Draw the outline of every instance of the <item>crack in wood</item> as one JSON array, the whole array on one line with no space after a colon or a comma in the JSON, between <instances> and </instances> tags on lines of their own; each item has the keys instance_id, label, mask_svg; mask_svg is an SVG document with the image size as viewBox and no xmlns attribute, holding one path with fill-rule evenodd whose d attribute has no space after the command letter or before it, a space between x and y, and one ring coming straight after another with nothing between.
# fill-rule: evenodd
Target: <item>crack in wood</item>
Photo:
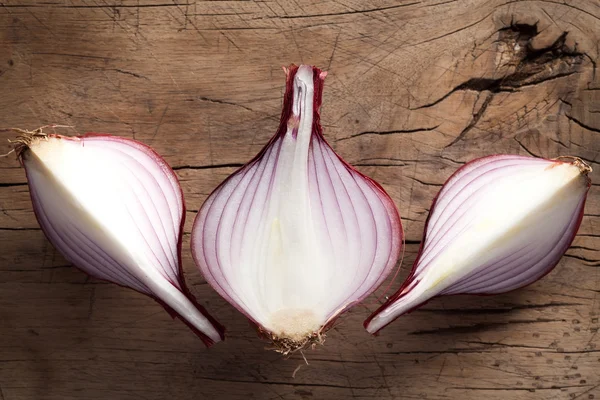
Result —
<instances>
[{"instance_id":1,"label":"crack in wood","mask_svg":"<svg viewBox=\"0 0 600 400\"><path fill-rule=\"evenodd\" d=\"M523 150L531 156L536 158L539 157L539 156L534 153L527 148L516 136L512 139L515 140Z\"/></svg>"},{"instance_id":2,"label":"crack in wood","mask_svg":"<svg viewBox=\"0 0 600 400\"><path fill-rule=\"evenodd\" d=\"M0 227L0 231L39 231L42 229L40 228L32 228L14 227Z\"/></svg>"},{"instance_id":3,"label":"crack in wood","mask_svg":"<svg viewBox=\"0 0 600 400\"><path fill-rule=\"evenodd\" d=\"M113 69L113 71L123 74L124 74L147 80L149 81L150 79L140 74L124 70L120 69Z\"/></svg>"},{"instance_id":4,"label":"crack in wood","mask_svg":"<svg viewBox=\"0 0 600 400\"><path fill-rule=\"evenodd\" d=\"M418 42L410 45L410 47L418 46L419 45L432 42L455 34L475 26L482 22L488 18L494 13L490 12L482 18L472 23L441 35Z\"/></svg>"},{"instance_id":5,"label":"crack in wood","mask_svg":"<svg viewBox=\"0 0 600 400\"><path fill-rule=\"evenodd\" d=\"M444 185L442 184L427 182L418 178L414 177L415 176L406 175L405 177L417 182L423 185L428 186L441 187Z\"/></svg>"},{"instance_id":6,"label":"crack in wood","mask_svg":"<svg viewBox=\"0 0 600 400\"><path fill-rule=\"evenodd\" d=\"M452 146L463 139L466 135L480 120L487 109L492 100L494 96L494 92L489 92L486 97L484 101L478 110L474 113L473 113L471 121L468 124L460 133L454 140L443 148L446 149Z\"/></svg>"},{"instance_id":7,"label":"crack in wood","mask_svg":"<svg viewBox=\"0 0 600 400\"><path fill-rule=\"evenodd\" d=\"M531 324L555 322L564 322L564 319L549 319L539 318L535 320L511 320L504 322L484 323L462 326L453 326L428 330L421 330L409 332L408 335L418 335L441 334L451 334L458 333L462 334L469 333L475 333L487 330L494 327L504 326L512 324Z\"/></svg>"},{"instance_id":8,"label":"crack in wood","mask_svg":"<svg viewBox=\"0 0 600 400\"><path fill-rule=\"evenodd\" d=\"M493 391L524 391L535 392L538 390L560 390L568 388L578 388L589 387L593 385L587 384L582 385L553 385L550 387L542 387L536 386L535 388L513 387L469 387L465 386L461 387L450 387L447 389L460 390L470 390Z\"/></svg>"},{"instance_id":9,"label":"crack in wood","mask_svg":"<svg viewBox=\"0 0 600 400\"><path fill-rule=\"evenodd\" d=\"M207 102L224 105L229 105L239 107L248 111L254 112L256 111L246 106L236 103L228 101L218 99L214 99L202 96L199 96L193 99L189 99L186 101L191 101L198 100L202 101Z\"/></svg>"},{"instance_id":10,"label":"crack in wood","mask_svg":"<svg viewBox=\"0 0 600 400\"><path fill-rule=\"evenodd\" d=\"M318 14L313 14L293 15L271 16L267 18L288 19L300 19L313 18L334 16L338 16L358 14L366 14L388 10L401 8L408 7L414 5L420 4L421 0L416 2L413 2L396 5L375 8L362 10L353 10L349 11L328 13Z\"/></svg>"},{"instance_id":11,"label":"crack in wood","mask_svg":"<svg viewBox=\"0 0 600 400\"><path fill-rule=\"evenodd\" d=\"M283 386L302 387L321 387L337 389L351 389L347 386L341 385L326 384L310 383L299 383L278 381L274 381L260 380L260 381L228 379L224 378L195 376L196 379L200 379L214 381L230 383L258 384L269 385ZM373 389L377 389L377 386L353 386L354 389L364 390Z\"/></svg>"},{"instance_id":12,"label":"crack in wood","mask_svg":"<svg viewBox=\"0 0 600 400\"><path fill-rule=\"evenodd\" d=\"M585 265L596 267L596 266L600 266L600 260L596 259L592 259L585 257L569 253L565 253L567 254L564 254L564 257L576 259L584 262Z\"/></svg>"},{"instance_id":13,"label":"crack in wood","mask_svg":"<svg viewBox=\"0 0 600 400\"><path fill-rule=\"evenodd\" d=\"M236 163L224 163L226 164L203 165L183 165L173 166L172 168L174 171L190 169L191 170L202 170L209 169L232 168L241 168L246 164Z\"/></svg>"},{"instance_id":14,"label":"crack in wood","mask_svg":"<svg viewBox=\"0 0 600 400\"><path fill-rule=\"evenodd\" d=\"M458 308L454 309L450 308L437 309L433 308L421 308L412 312L417 313L424 313L455 314L472 314L476 315L483 314L504 314L516 310L541 309L553 307L557 307L580 306L585 304L580 303L560 302L553 302L543 304L525 304L511 305L494 308Z\"/></svg>"},{"instance_id":15,"label":"crack in wood","mask_svg":"<svg viewBox=\"0 0 600 400\"><path fill-rule=\"evenodd\" d=\"M343 138L335 139L334 142L344 141L353 138L365 135L387 135L402 134L424 132L433 131L437 129L442 124L440 124L430 127L421 128L403 129L392 130L386 131L366 131L354 134Z\"/></svg>"},{"instance_id":16,"label":"crack in wood","mask_svg":"<svg viewBox=\"0 0 600 400\"><path fill-rule=\"evenodd\" d=\"M515 72L499 78L471 78L455 87L441 97L434 101L409 110L418 110L433 107L458 91L470 90L478 92L489 91L493 93L506 92L512 92L523 87L538 85L553 80L569 76L579 72L577 68L583 60L584 53L569 51L565 45L568 32L563 32L551 46L536 51L529 49L527 53L515 56L522 57L516 64ZM525 31L535 28L529 25L516 25L498 30L500 37L499 41L522 41L519 36ZM525 43L521 43L522 48L527 49L529 41L538 34L536 27L535 34L527 33ZM572 70L555 73L553 71L568 67Z\"/></svg>"},{"instance_id":17,"label":"crack in wood","mask_svg":"<svg viewBox=\"0 0 600 400\"><path fill-rule=\"evenodd\" d=\"M596 252L600 251L600 249L592 248L583 246L573 245L568 249L578 249L592 251Z\"/></svg>"},{"instance_id":18,"label":"crack in wood","mask_svg":"<svg viewBox=\"0 0 600 400\"><path fill-rule=\"evenodd\" d=\"M138 4L106 4L84 5L66 5L57 3L52 5L52 8L61 9L102 9L107 8L112 10L122 8L157 8L185 6L193 5L193 3L180 3ZM47 9L49 5L45 4L2 4L2 7L7 8L42 8Z\"/></svg>"},{"instance_id":19,"label":"crack in wood","mask_svg":"<svg viewBox=\"0 0 600 400\"><path fill-rule=\"evenodd\" d=\"M549 347L533 346L514 344L509 344L497 342L474 341L461 341L461 342L469 344L477 344L489 346L490 347L485 347L482 349L493 348L497 346L502 347L517 348L521 348L537 350L549 350L553 348Z\"/></svg>"},{"instance_id":20,"label":"crack in wood","mask_svg":"<svg viewBox=\"0 0 600 400\"><path fill-rule=\"evenodd\" d=\"M458 161L444 155L440 154L439 157L440 158L451 162L456 164L463 165L467 162L463 161Z\"/></svg>"},{"instance_id":21,"label":"crack in wood","mask_svg":"<svg viewBox=\"0 0 600 400\"><path fill-rule=\"evenodd\" d=\"M596 128L584 123L571 115L567 114L566 115L567 119L573 122L577 125L585 129L593 132L600 133L600 128Z\"/></svg>"},{"instance_id":22,"label":"crack in wood","mask_svg":"<svg viewBox=\"0 0 600 400\"><path fill-rule=\"evenodd\" d=\"M30 54L35 55L50 55L68 57L84 58L88 59L109 60L116 60L113 58L102 56L89 55L81 54L60 53L54 52L33 52Z\"/></svg>"},{"instance_id":23,"label":"crack in wood","mask_svg":"<svg viewBox=\"0 0 600 400\"><path fill-rule=\"evenodd\" d=\"M26 182L19 182L15 183L0 183L0 188L4 187L8 188L9 187L21 187L26 186L29 184Z\"/></svg>"}]
</instances>

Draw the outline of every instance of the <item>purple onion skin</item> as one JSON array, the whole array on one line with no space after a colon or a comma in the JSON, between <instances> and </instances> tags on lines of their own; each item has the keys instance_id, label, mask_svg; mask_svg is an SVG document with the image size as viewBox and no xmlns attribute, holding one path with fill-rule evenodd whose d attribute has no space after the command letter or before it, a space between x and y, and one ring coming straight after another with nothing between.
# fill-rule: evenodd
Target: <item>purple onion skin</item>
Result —
<instances>
[{"instance_id":1,"label":"purple onion skin","mask_svg":"<svg viewBox=\"0 0 600 400\"><path fill-rule=\"evenodd\" d=\"M416 283L415 278L415 273L423 252L427 237L427 232L430 218L434 211L440 194L448 183L463 170L475 162L486 160L503 159L506 155L502 154L496 154L475 159L462 166L449 177L434 198L427 218L424 226L423 235L416 258L414 262L410 273L401 286L393 295L389 296L385 303L376 309L363 323L366 329L372 319L410 291L406 289L411 285ZM554 269L570 246L575 238L581 224L584 214L584 207L591 184L591 180L587 177L587 189L583 197L582 205L578 214L575 226L569 238L558 257L546 266L545 271L538 278L519 287L504 292L490 293L466 293L438 294L398 315L394 318L378 329L372 334L377 335L384 328L401 316L410 313L426 304L430 301L441 296L449 296L462 295L466 294L480 296L492 296L498 294L511 292L522 288L538 281L548 274ZM544 160L552 162L560 162L569 163L568 161L545 159Z\"/></svg>"},{"instance_id":2,"label":"purple onion skin","mask_svg":"<svg viewBox=\"0 0 600 400\"><path fill-rule=\"evenodd\" d=\"M275 143L286 135L290 118L293 114L292 108L294 100L293 95L294 78L299 68L295 65L284 68L286 75L286 88L283 100L283 106L279 126L275 134L255 157L224 180L207 198L207 202L224 186L233 178L251 167L258 162L262 160L266 153ZM334 152L335 156L347 169L360 176L379 192L382 199L389 203L389 208L393 214L394 235L398 243L390 257L390 263L393 257L392 267L397 263L402 247L402 240L404 236L399 213L393 201L382 186L377 182L361 173ZM324 80L326 73L313 66L313 81L314 89L312 135L311 141L320 141L325 147L332 148L325 139L320 121L320 110L322 99ZM271 332L266 331L252 316L243 309L228 295L224 289L220 289L218 282L212 282L210 277L200 268L204 276L223 298L244 314L260 335L267 339L271 338ZM193 257L199 268L201 264L198 260L202 258L201 254L203 250L194 245L202 234L200 227L196 228L202 212L198 212L192 233L191 245ZM342 309L322 327L321 331L325 332L334 324L339 316L363 300L369 294L381 285L380 281L376 286L355 301L348 304Z\"/></svg>"},{"instance_id":3,"label":"purple onion skin","mask_svg":"<svg viewBox=\"0 0 600 400\"><path fill-rule=\"evenodd\" d=\"M66 136L55 134L47 134L47 138L53 138L65 140L83 141L85 146L85 138L100 138L112 141L124 143L133 144L163 166L168 172L177 184L182 200L183 198L183 192L175 172L169 167L167 162L152 148L140 142L130 139L107 134L95 133L87 133L83 135L73 136ZM177 284L180 290L185 296L213 325L219 333L222 340L224 337L225 329L215 318L210 315L202 305L201 306L185 284L182 263L182 243L186 212L185 202L182 202L182 211L177 246L178 276ZM190 323L177 312L159 298L152 294L141 292L124 284L95 276L69 259L70 257L63 255L75 267L84 273L101 281L112 283L125 288L133 290L139 293L152 298L164 308L172 318L176 317L186 324L203 342L208 348L214 344L213 340ZM33 206L33 210L37 220L40 225L45 236L48 240L55 248L61 249L52 236L48 234L48 228L44 222L40 214L39 201L30 189L30 196ZM29 182L29 178L27 168L23 160L26 157L27 149L18 152L19 159L25 170Z\"/></svg>"}]
</instances>

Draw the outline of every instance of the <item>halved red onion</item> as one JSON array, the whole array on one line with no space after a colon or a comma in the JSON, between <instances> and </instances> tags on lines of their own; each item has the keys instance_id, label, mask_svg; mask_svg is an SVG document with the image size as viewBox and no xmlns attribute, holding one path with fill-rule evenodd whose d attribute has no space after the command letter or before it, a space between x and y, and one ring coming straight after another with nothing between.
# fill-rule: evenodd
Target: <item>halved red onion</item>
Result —
<instances>
[{"instance_id":1,"label":"halved red onion","mask_svg":"<svg viewBox=\"0 0 600 400\"><path fill-rule=\"evenodd\" d=\"M107 135L88 134L84 136L70 137L53 134L45 134L39 131L26 133L17 140L17 153L25 168L35 214L42 229L52 244L66 259L85 272L95 277L125 286L152 297L165 307L172 316L178 316L200 336L207 346L223 339L223 329L196 301L185 285L181 265L181 243L185 212L182 192L176 175L164 160L148 146L133 140Z\"/></svg>"},{"instance_id":2,"label":"halved red onion","mask_svg":"<svg viewBox=\"0 0 600 400\"><path fill-rule=\"evenodd\" d=\"M287 83L280 126L276 134L256 157L221 184L208 198L197 215L192 232L192 247L194 259L208 282L226 299L258 326L260 332L272 340L278 350L286 353L321 340L322 335L336 318L376 289L394 267L398 257L402 238L400 218L394 203L380 185L358 172L342 160L324 140L319 116L325 72L313 67L292 65L286 71Z\"/></svg>"},{"instance_id":3,"label":"halved red onion","mask_svg":"<svg viewBox=\"0 0 600 400\"><path fill-rule=\"evenodd\" d=\"M399 316L420 306L435 296L459 294L498 294L522 287L535 282L553 269L572 242L582 219L585 201L591 182L587 175L592 169L579 158L563 157L552 160L512 155L495 155L474 160L461 168L445 183L432 205L420 250L410 274L399 290L383 305L365 321L365 328L372 333L377 332Z\"/></svg>"}]
</instances>

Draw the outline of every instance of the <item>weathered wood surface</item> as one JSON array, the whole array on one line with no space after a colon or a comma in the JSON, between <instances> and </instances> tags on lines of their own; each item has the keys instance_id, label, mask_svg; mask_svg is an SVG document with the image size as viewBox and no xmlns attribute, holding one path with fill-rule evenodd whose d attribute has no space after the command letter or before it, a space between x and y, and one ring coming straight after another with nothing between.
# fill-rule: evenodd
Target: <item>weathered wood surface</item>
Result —
<instances>
[{"instance_id":1,"label":"weathered wood surface","mask_svg":"<svg viewBox=\"0 0 600 400\"><path fill-rule=\"evenodd\" d=\"M422 309L398 320L373 339L362 329L362 321L377 304L375 296L346 315L330 333L324 346L305 353L310 365L305 366L299 353L288 360L266 350L243 317L208 288L194 266L188 249L190 224L205 197L219 182L258 152L277 128L284 80L281 65L309 62L328 70L322 115L327 139L344 158L383 184L400 207L408 243L397 287L413 261L430 202L444 180L466 160L491 153L504 152L545 156L578 155L600 170L600 84L596 68L600 30L600 2L587 0L527 1L409 0L279 1L123 0L0 0L0 127L34 128L49 123L72 125L80 132L108 132L142 140L164 155L180 176L189 210L184 247L185 273L195 295L229 328L227 341L207 350L184 325L171 319L156 303L131 291L86 278L54 251L40 231L32 213L24 173L12 156L0 160L0 400L61 399L338 399L600 399L600 187L592 186L579 236L554 272L531 287L491 298L459 297L436 299Z\"/></svg>"}]
</instances>

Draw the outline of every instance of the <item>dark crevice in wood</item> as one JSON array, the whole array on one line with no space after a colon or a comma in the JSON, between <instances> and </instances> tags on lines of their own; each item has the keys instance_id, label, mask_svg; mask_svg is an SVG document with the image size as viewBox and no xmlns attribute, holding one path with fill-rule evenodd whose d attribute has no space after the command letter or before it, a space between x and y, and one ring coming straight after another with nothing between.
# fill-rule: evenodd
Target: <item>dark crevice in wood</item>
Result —
<instances>
[{"instance_id":1,"label":"dark crevice in wood","mask_svg":"<svg viewBox=\"0 0 600 400\"><path fill-rule=\"evenodd\" d=\"M558 101L559 100L562 104L563 103L569 107L572 107L572 103L559 97Z\"/></svg>"},{"instance_id":2,"label":"dark crevice in wood","mask_svg":"<svg viewBox=\"0 0 600 400\"><path fill-rule=\"evenodd\" d=\"M187 13L188 17L193 16L204 16L208 17L217 16L233 16L248 15L252 15L256 13L250 12L223 12L221 13Z\"/></svg>"},{"instance_id":3,"label":"dark crevice in wood","mask_svg":"<svg viewBox=\"0 0 600 400\"><path fill-rule=\"evenodd\" d=\"M578 155L578 157L590 164L600 164L600 162L595 159L593 160L590 159L582 156L580 155ZM598 186L599 184L592 183L592 186ZM573 141L572 143L574 143Z\"/></svg>"},{"instance_id":4,"label":"dark crevice in wood","mask_svg":"<svg viewBox=\"0 0 600 400\"><path fill-rule=\"evenodd\" d=\"M581 398L586 394L599 387L600 387L600 384L598 384L585 391L580 393L573 397L572 398L571 400L575 400ZM590 396L586 397L591 400L592 399L595 397L588 397Z\"/></svg>"},{"instance_id":5,"label":"dark crevice in wood","mask_svg":"<svg viewBox=\"0 0 600 400\"><path fill-rule=\"evenodd\" d=\"M564 350L559 352L562 354L562 353L567 354L580 354L595 353L599 353L600 351L600 350L590 349L584 349L582 350L564 351Z\"/></svg>"},{"instance_id":6,"label":"dark crevice in wood","mask_svg":"<svg viewBox=\"0 0 600 400\"><path fill-rule=\"evenodd\" d=\"M529 155L534 157L538 157L539 156L529 150L516 136L512 138L519 144L519 145L522 149L526 151Z\"/></svg>"},{"instance_id":7,"label":"dark crevice in wood","mask_svg":"<svg viewBox=\"0 0 600 400\"><path fill-rule=\"evenodd\" d=\"M585 129L593 132L600 133L600 128L596 128L582 122L576 118L571 115L569 115L567 114L566 116L569 120L574 122L576 124Z\"/></svg>"},{"instance_id":8,"label":"dark crevice in wood","mask_svg":"<svg viewBox=\"0 0 600 400\"><path fill-rule=\"evenodd\" d=\"M72 268L73 266L72 264L68 264L66 265L48 266L47 267L43 266L41 266L41 269L57 269ZM29 272L37 272L39 271L33 270L29 270Z\"/></svg>"},{"instance_id":9,"label":"dark crevice in wood","mask_svg":"<svg viewBox=\"0 0 600 400\"><path fill-rule=\"evenodd\" d=\"M458 315L465 314L471 314L475 315L484 314L503 314L511 312L515 310L540 309L554 307L577 306L584 305L580 303L558 302L551 302L546 304L527 304L507 306L496 308L477 308L471 309L467 308L449 309L450 308L438 309L422 308L414 311L415 313L426 312L424 313L449 314L454 314Z\"/></svg>"},{"instance_id":10,"label":"dark crevice in wood","mask_svg":"<svg viewBox=\"0 0 600 400\"><path fill-rule=\"evenodd\" d=\"M417 182L423 185L430 186L440 187L444 185L442 184L432 183L423 181L423 180L410 176L407 175L406 178L408 178Z\"/></svg>"},{"instance_id":11,"label":"dark crevice in wood","mask_svg":"<svg viewBox=\"0 0 600 400\"><path fill-rule=\"evenodd\" d=\"M0 187L16 187L27 186L27 183L25 182L21 182L23 183L0 183Z\"/></svg>"},{"instance_id":12,"label":"dark crevice in wood","mask_svg":"<svg viewBox=\"0 0 600 400\"><path fill-rule=\"evenodd\" d=\"M544 78L540 78L539 80L535 80L528 83L521 83L517 86L515 86L515 89L519 89L524 87L533 86L539 85L539 84L558 79L572 75L577 73L580 71L574 70L576 71L571 71L563 73L559 73L555 75ZM510 92L514 90L509 90L508 87L504 87L506 88L500 88L499 91L500 91Z\"/></svg>"},{"instance_id":13,"label":"dark crevice in wood","mask_svg":"<svg viewBox=\"0 0 600 400\"><path fill-rule=\"evenodd\" d=\"M587 385L553 385L550 387L537 387L533 388L515 387L461 387L450 387L447 389L462 390L472 390L495 391L525 391L534 392L538 390L560 390L568 388L585 388L593 385L589 384Z\"/></svg>"},{"instance_id":14,"label":"dark crevice in wood","mask_svg":"<svg viewBox=\"0 0 600 400\"><path fill-rule=\"evenodd\" d=\"M171 168L176 171L179 170L191 169L194 170L215 169L224 168L239 168L243 166L244 166L244 164L234 163L230 163L226 164L204 165L195 166L193 165L187 165L175 166Z\"/></svg>"},{"instance_id":15,"label":"dark crevice in wood","mask_svg":"<svg viewBox=\"0 0 600 400\"><path fill-rule=\"evenodd\" d=\"M182 354L189 353L189 349L185 349L183 348L179 350L169 349L170 350L165 349L155 348L149 349L145 349L130 347L125 347L103 346L94 346L90 347L94 350L105 351L128 352L137 353L145 353L143 352L155 353L178 354ZM102 284L113 285L112 283L106 282L97 282L98 284ZM143 340L139 338L135 340ZM153 342L150 339L149 342Z\"/></svg>"},{"instance_id":16,"label":"dark crevice in wood","mask_svg":"<svg viewBox=\"0 0 600 400\"><path fill-rule=\"evenodd\" d=\"M474 341L461 341L468 344L476 344L489 346L489 348L492 348L497 346L501 347L520 348L539 350L541 349L544 350L550 350L553 348L547 347L535 346L531 346L515 344L508 344L496 342Z\"/></svg>"},{"instance_id":17,"label":"dark crevice in wood","mask_svg":"<svg viewBox=\"0 0 600 400\"><path fill-rule=\"evenodd\" d=\"M485 323L481 323L464 326L453 326L428 330L422 330L414 331L407 333L410 335L445 334L453 334L457 333L461 334L481 332L496 327L514 324L530 324L556 322L564 322L564 319L544 319L540 318L535 320L512 320L505 322Z\"/></svg>"},{"instance_id":18,"label":"dark crevice in wood","mask_svg":"<svg viewBox=\"0 0 600 400\"><path fill-rule=\"evenodd\" d=\"M357 14L365 14L382 11L400 8L416 5L421 3L421 1L416 1L418 2L414 2L396 5L384 7L375 8L363 10L355 10L340 12L330 13L316 14L296 15L292 15L272 16L268 18L289 19L296 19L315 18L320 17L339 16Z\"/></svg>"},{"instance_id":19,"label":"dark crevice in wood","mask_svg":"<svg viewBox=\"0 0 600 400\"><path fill-rule=\"evenodd\" d=\"M224 105L228 105L238 107L248 111L254 112L256 111L246 106L236 103L228 101L218 99L214 99L202 96L200 96L193 99L189 99L185 101L191 101L198 100L202 101L207 102Z\"/></svg>"},{"instance_id":20,"label":"dark crevice in wood","mask_svg":"<svg viewBox=\"0 0 600 400\"><path fill-rule=\"evenodd\" d=\"M39 271L28 269L7 269L3 271L3 272L9 273L7 272L30 272L39 273ZM47 267L43 269L51 269Z\"/></svg>"},{"instance_id":21,"label":"dark crevice in wood","mask_svg":"<svg viewBox=\"0 0 600 400\"><path fill-rule=\"evenodd\" d=\"M119 73L129 75L138 78L147 80L151 80L150 79L143 75L132 72L119 69L114 69L114 71Z\"/></svg>"},{"instance_id":22,"label":"dark crevice in wood","mask_svg":"<svg viewBox=\"0 0 600 400\"><path fill-rule=\"evenodd\" d=\"M322 358L315 358L311 356L307 355L307 360L310 362L325 362L340 363L345 364L343 363L360 364L372 364L376 362L372 361L365 361L345 360L330 359Z\"/></svg>"},{"instance_id":23,"label":"dark crevice in wood","mask_svg":"<svg viewBox=\"0 0 600 400\"><path fill-rule=\"evenodd\" d=\"M203 377L195 376L196 379L200 379L213 381L227 383L259 384L264 385L293 386L291 387L319 387L339 389L351 389L347 386L339 385L324 384L310 383L295 383L289 382L271 381L259 380L261 381L226 379L222 378L210 377ZM373 389L377 389L379 386L352 386L352 389L364 390Z\"/></svg>"},{"instance_id":24,"label":"dark crevice in wood","mask_svg":"<svg viewBox=\"0 0 600 400\"><path fill-rule=\"evenodd\" d=\"M0 231L39 231L42 229L40 228L32 228L10 227L0 227Z\"/></svg>"},{"instance_id":25,"label":"dark crevice in wood","mask_svg":"<svg viewBox=\"0 0 600 400\"><path fill-rule=\"evenodd\" d=\"M173 7L189 6L194 4L192 3L166 3L162 4L106 4L84 5L75 5L53 4L51 8L62 9L102 9L107 8L111 9L128 8L150 8ZM2 4L2 7L9 8L47 8L50 6L43 4Z\"/></svg>"},{"instance_id":26,"label":"dark crevice in wood","mask_svg":"<svg viewBox=\"0 0 600 400\"><path fill-rule=\"evenodd\" d=\"M356 162L350 163L355 166L374 166L395 167L404 167L409 165L399 160L396 160L388 158L375 158L371 159L367 159ZM375 161L380 160L383 162L368 162L373 159Z\"/></svg>"},{"instance_id":27,"label":"dark crevice in wood","mask_svg":"<svg viewBox=\"0 0 600 400\"><path fill-rule=\"evenodd\" d=\"M374 157L372 158L362 158L355 162L350 163L353 165L378 166L395 167L402 167L407 166L411 163L423 162L423 160L400 159L396 158L382 157ZM382 161L382 163L377 163L377 161Z\"/></svg>"},{"instance_id":28,"label":"dark crevice in wood","mask_svg":"<svg viewBox=\"0 0 600 400\"><path fill-rule=\"evenodd\" d=\"M352 163L353 166L360 167L401 167L405 165L397 164L390 164L372 163Z\"/></svg>"},{"instance_id":29,"label":"dark crevice in wood","mask_svg":"<svg viewBox=\"0 0 600 400\"><path fill-rule=\"evenodd\" d=\"M439 354L456 354L489 353L494 351L497 345L498 346L513 348L520 348L534 350L542 350L541 353L546 354L567 354L590 353L595 353L600 352L600 350L581 350L567 351L555 349L551 347L533 346L514 344L506 344L493 342L471 341L458 341L462 343L473 344L480 344L486 347L460 348L455 348L436 350L406 351L395 351L385 352L386 355L416 355Z\"/></svg>"},{"instance_id":30,"label":"dark crevice in wood","mask_svg":"<svg viewBox=\"0 0 600 400\"><path fill-rule=\"evenodd\" d=\"M522 51L514 55L516 65L515 72L500 78L472 78L460 84L438 99L430 103L414 108L408 108L412 110L416 110L433 107L458 91L470 90L479 92L488 91L493 93L506 92L512 92L524 87L538 85L553 80L569 76L579 72L578 67L581 63L585 54L571 51L565 45L568 32L563 32L552 45L547 48L536 50L531 49L530 40L537 35L537 27L524 24L518 24L499 30L499 41L510 43L518 43ZM558 69L568 70L551 74Z\"/></svg>"},{"instance_id":31,"label":"dark crevice in wood","mask_svg":"<svg viewBox=\"0 0 600 400\"><path fill-rule=\"evenodd\" d=\"M397 351L385 352L385 354L390 355L418 355L437 354L435 355L444 354L455 354L455 355L471 353L484 353L483 349L454 348L449 349L437 350L410 351Z\"/></svg>"},{"instance_id":32,"label":"dark crevice in wood","mask_svg":"<svg viewBox=\"0 0 600 400\"><path fill-rule=\"evenodd\" d=\"M280 31L278 28L274 27L220 27L216 28L200 28L196 29L197 32L210 31L216 31L220 32L227 31L252 31L269 30L273 30ZM237 0L240 1L248 1L246 0ZM186 30L191 30L189 29L183 29Z\"/></svg>"},{"instance_id":33,"label":"dark crevice in wood","mask_svg":"<svg viewBox=\"0 0 600 400\"><path fill-rule=\"evenodd\" d=\"M492 100L494 96L494 92L489 92L484 101L480 107L477 111L473 113L471 121L468 124L453 141L444 147L444 149L448 148L458 142L462 140L465 136L479 121L482 117Z\"/></svg>"},{"instance_id":34,"label":"dark crevice in wood","mask_svg":"<svg viewBox=\"0 0 600 400\"><path fill-rule=\"evenodd\" d=\"M421 7L423 8L434 7L443 5L455 2L459 0L446 0L448 1L443 1L438 3L428 4Z\"/></svg>"},{"instance_id":35,"label":"dark crevice in wood","mask_svg":"<svg viewBox=\"0 0 600 400\"><path fill-rule=\"evenodd\" d=\"M398 130L382 131L368 131L362 132L335 140L335 142L338 142L365 135L390 135L397 134L414 133L432 131L438 128L440 124L432 127L418 128Z\"/></svg>"},{"instance_id":36,"label":"dark crevice in wood","mask_svg":"<svg viewBox=\"0 0 600 400\"><path fill-rule=\"evenodd\" d=\"M547 136L548 139L557 144L563 147L564 148L568 149L569 147L559 140L557 140L549 136Z\"/></svg>"},{"instance_id":37,"label":"dark crevice in wood","mask_svg":"<svg viewBox=\"0 0 600 400\"><path fill-rule=\"evenodd\" d=\"M573 245L569 248L572 249L578 249L591 251L598 252L600 251L600 249L598 249L582 246L577 246Z\"/></svg>"},{"instance_id":38,"label":"dark crevice in wood","mask_svg":"<svg viewBox=\"0 0 600 400\"><path fill-rule=\"evenodd\" d=\"M412 47L431 42L450 36L470 28L477 25L485 20L491 16L494 12L491 12L486 15L480 19L472 23L449 32L447 32L442 35L437 36L409 45Z\"/></svg>"},{"instance_id":39,"label":"dark crevice in wood","mask_svg":"<svg viewBox=\"0 0 600 400\"><path fill-rule=\"evenodd\" d=\"M116 60L113 58L101 56L98 56L79 54L59 53L53 52L33 52L30 54L35 55L51 55L67 57L87 58L89 59L110 60Z\"/></svg>"},{"instance_id":40,"label":"dark crevice in wood","mask_svg":"<svg viewBox=\"0 0 600 400\"><path fill-rule=\"evenodd\" d=\"M438 156L442 159L449 161L456 164L463 165L467 162L462 161L458 161L446 156L442 155Z\"/></svg>"},{"instance_id":41,"label":"dark crevice in wood","mask_svg":"<svg viewBox=\"0 0 600 400\"><path fill-rule=\"evenodd\" d=\"M545 295L549 295L559 297L566 297L572 299L593 300L593 294L592 297L581 296L575 295L571 293L567 294L567 293L556 292L548 290L535 290L531 289L529 290L535 293L542 293ZM590 291L588 289L584 289L582 290L586 290ZM577 288L578 291L581 288Z\"/></svg>"},{"instance_id":42,"label":"dark crevice in wood","mask_svg":"<svg viewBox=\"0 0 600 400\"><path fill-rule=\"evenodd\" d=\"M565 257L576 259L584 262L585 265L592 266L600 266L600 260L596 259L590 259L582 256L566 253L568 254L564 254L564 258Z\"/></svg>"}]
</instances>

